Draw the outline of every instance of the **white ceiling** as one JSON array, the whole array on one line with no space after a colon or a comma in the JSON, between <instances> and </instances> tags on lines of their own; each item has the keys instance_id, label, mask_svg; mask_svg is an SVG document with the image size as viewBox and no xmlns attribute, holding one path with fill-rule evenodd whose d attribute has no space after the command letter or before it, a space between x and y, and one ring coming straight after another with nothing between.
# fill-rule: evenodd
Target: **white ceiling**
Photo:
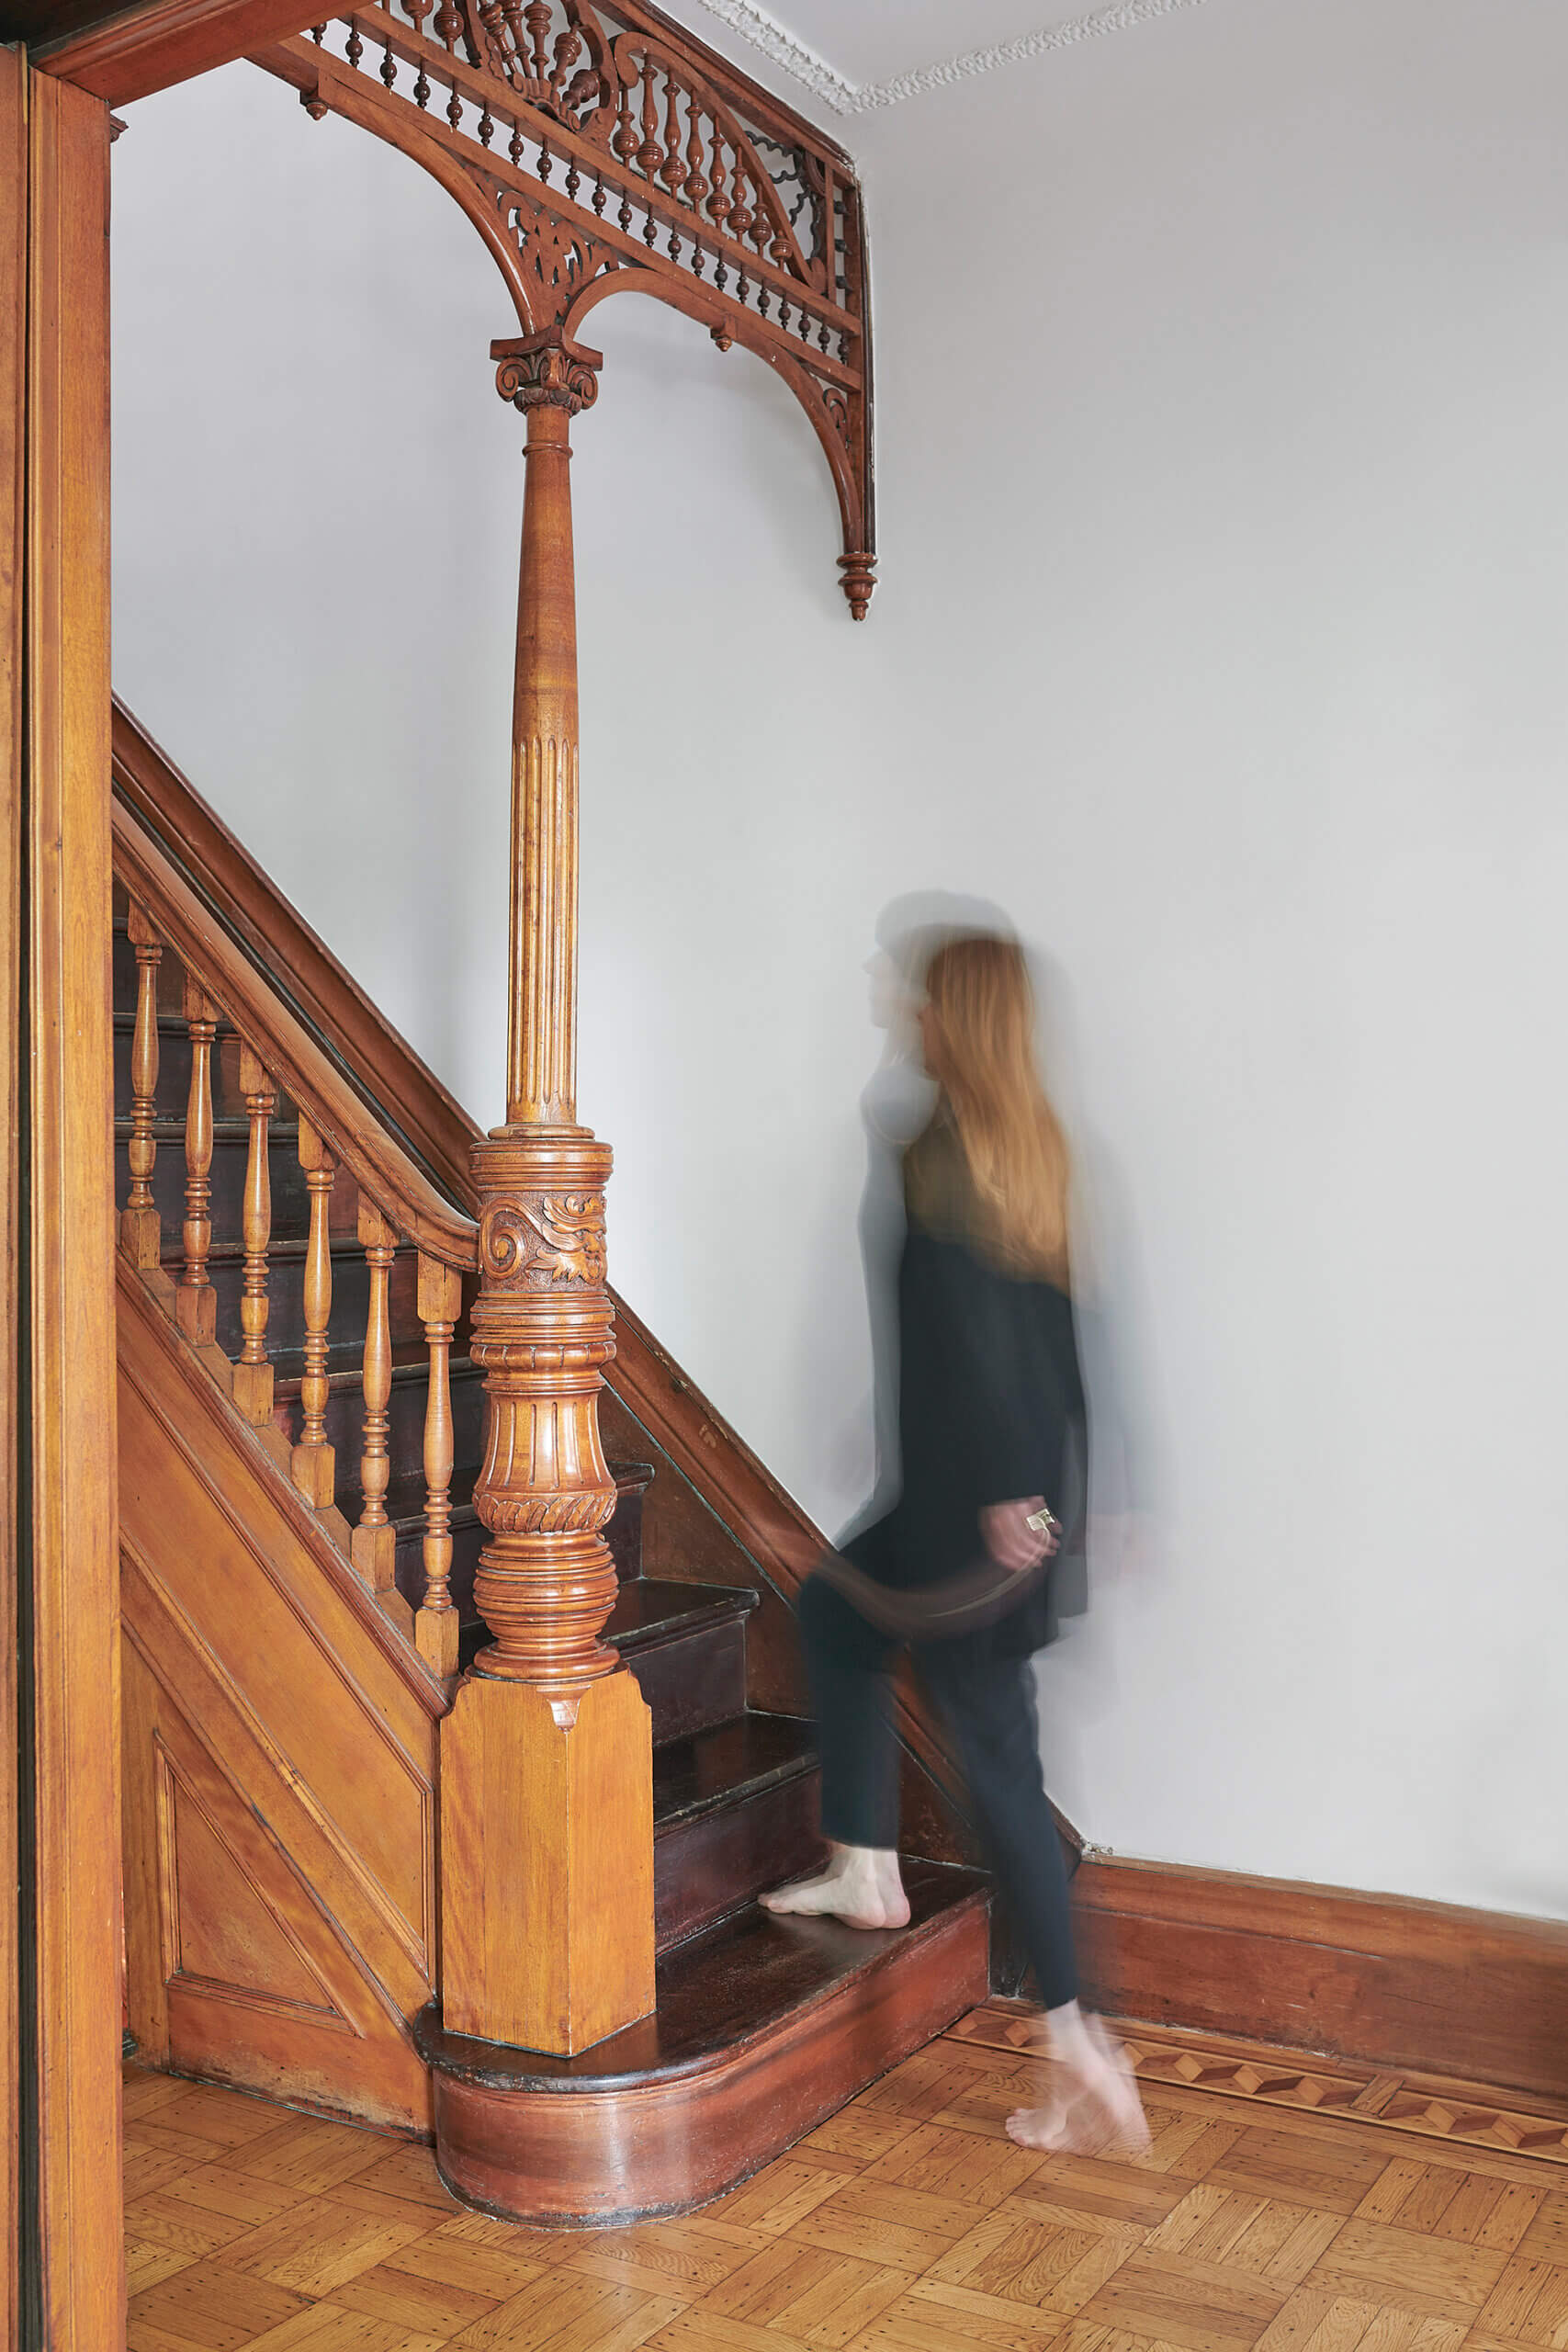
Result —
<instances>
[{"instance_id":1,"label":"white ceiling","mask_svg":"<svg viewBox=\"0 0 1568 2352\"><path fill-rule=\"evenodd\" d=\"M1203 0L690 0L685 19L711 43L785 98L816 100L807 112L847 116L917 95L962 75L1039 55L1087 38L1121 30L1201 4Z\"/></svg>"},{"instance_id":2,"label":"white ceiling","mask_svg":"<svg viewBox=\"0 0 1568 2352\"><path fill-rule=\"evenodd\" d=\"M1023 35L1087 12L1095 0L774 0L769 11L786 31L815 51L843 78L854 84L881 83L916 69Z\"/></svg>"}]
</instances>

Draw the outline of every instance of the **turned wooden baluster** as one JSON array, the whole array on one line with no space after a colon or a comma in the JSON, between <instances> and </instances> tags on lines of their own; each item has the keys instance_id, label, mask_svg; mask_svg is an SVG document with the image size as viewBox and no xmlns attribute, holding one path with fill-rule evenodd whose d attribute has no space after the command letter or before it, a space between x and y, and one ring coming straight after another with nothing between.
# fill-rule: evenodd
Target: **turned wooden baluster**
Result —
<instances>
[{"instance_id":1,"label":"turned wooden baluster","mask_svg":"<svg viewBox=\"0 0 1568 2352\"><path fill-rule=\"evenodd\" d=\"M138 967L138 996L130 1069L132 1094L131 1132L127 1149L131 1185L119 1223L119 1246L138 1267L157 1266L161 1256L161 1222L152 1186L157 1150L153 1131L160 1059L157 992L163 948L146 911L133 901L129 908L128 930Z\"/></svg>"},{"instance_id":2,"label":"turned wooden baluster","mask_svg":"<svg viewBox=\"0 0 1568 2352\"><path fill-rule=\"evenodd\" d=\"M443 1679L456 1675L458 1658L458 1616L448 1588L452 1555L450 1487L455 1456L450 1384L450 1351L461 1300L461 1282L457 1271L421 1252L417 1262L418 1307L429 1354L429 1382L423 1439L423 1470L427 1491L426 1527L423 1549L425 1587L423 1603L415 1617L415 1645L431 1668Z\"/></svg>"},{"instance_id":3,"label":"turned wooden baluster","mask_svg":"<svg viewBox=\"0 0 1568 2352\"><path fill-rule=\"evenodd\" d=\"M184 1262L175 1301L177 1326L186 1337L201 1344L214 1340L216 1329L216 1298L207 1264L210 1242L210 1172L213 1152L213 1123L211 1084L211 1048L220 1012L194 978L186 974L183 1009L191 1042L191 1069L186 1126L186 1195L183 1234Z\"/></svg>"},{"instance_id":4,"label":"turned wooden baluster","mask_svg":"<svg viewBox=\"0 0 1568 2352\"><path fill-rule=\"evenodd\" d=\"M358 1213L358 1237L366 1250L370 1272L370 1288L362 1379L366 1411L361 1465L362 1513L351 1539L351 1557L358 1572L373 1591L383 1594L394 1582L396 1532L389 1520L385 1501L390 1476L389 1440L392 1364L389 1287L397 1238L393 1227L374 1205L362 1198Z\"/></svg>"},{"instance_id":5,"label":"turned wooden baluster","mask_svg":"<svg viewBox=\"0 0 1568 2352\"><path fill-rule=\"evenodd\" d=\"M241 1314L243 1340L241 1356L234 1367L232 1395L237 1408L257 1425L271 1421L275 1374L266 1351L268 1260L271 1234L271 1204L268 1125L276 1101L271 1080L254 1051L242 1041L240 1058L240 1085L249 1121L249 1141L243 1215L244 1257Z\"/></svg>"},{"instance_id":6,"label":"turned wooden baluster","mask_svg":"<svg viewBox=\"0 0 1568 2352\"><path fill-rule=\"evenodd\" d=\"M476 1570L475 1601L494 1638L462 1681L441 1733L443 2015L448 2030L570 2055L648 2013L654 2004L650 1719L636 1682L599 1637L616 1594L615 1570L603 1533L616 1500L598 1432L597 1396L614 1344L605 1276L604 1192L612 1155L576 1118L578 695L570 481L570 417L593 401L599 356L571 345L559 326L494 347L500 390L527 416L527 456L514 695L507 1124L474 1147L480 1285L472 1317L471 1355L485 1374L488 1430L474 1504L488 1538Z\"/></svg>"},{"instance_id":7,"label":"turned wooden baluster","mask_svg":"<svg viewBox=\"0 0 1568 2352\"><path fill-rule=\"evenodd\" d=\"M318 1509L328 1507L334 1498L335 1452L325 1437L325 1415L330 1392L327 1367L332 1295L332 1268L329 1216L336 1162L302 1111L299 1122L299 1157L310 1196L310 1227L304 1279L304 1371L300 1393L302 1423L299 1441L292 1448L291 1472L296 1487Z\"/></svg>"}]
</instances>

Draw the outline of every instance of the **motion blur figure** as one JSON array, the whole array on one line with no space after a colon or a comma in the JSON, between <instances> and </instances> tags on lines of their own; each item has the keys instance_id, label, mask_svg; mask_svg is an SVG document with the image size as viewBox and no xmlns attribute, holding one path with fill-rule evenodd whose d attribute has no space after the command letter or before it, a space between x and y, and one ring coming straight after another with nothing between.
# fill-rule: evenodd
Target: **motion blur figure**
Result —
<instances>
[{"instance_id":1,"label":"motion blur figure","mask_svg":"<svg viewBox=\"0 0 1568 2352\"><path fill-rule=\"evenodd\" d=\"M1068 1150L1037 1072L1032 993L1021 947L993 932L951 937L929 956L919 1018L924 1064L938 1091L931 1119L902 1157L906 1229L897 1289L899 1477L896 1497L806 1583L800 1629L820 1728L823 1833L832 1849L827 1871L761 1898L775 1912L828 1914L865 1930L902 1927L910 1917L897 1861L898 1758L892 1721L890 1667L905 1644L953 1732L988 1858L1018 1918L1045 2006L1054 2092L1047 2105L1013 2113L1007 2129L1023 2145L1079 2151L1145 2144L1148 2136L1130 2068L1101 2026L1079 2008L1066 1869L1043 1778L1031 1657L1055 1632L1051 1577L1070 1482L1087 1464L1085 1405L1068 1275Z\"/></svg>"}]
</instances>

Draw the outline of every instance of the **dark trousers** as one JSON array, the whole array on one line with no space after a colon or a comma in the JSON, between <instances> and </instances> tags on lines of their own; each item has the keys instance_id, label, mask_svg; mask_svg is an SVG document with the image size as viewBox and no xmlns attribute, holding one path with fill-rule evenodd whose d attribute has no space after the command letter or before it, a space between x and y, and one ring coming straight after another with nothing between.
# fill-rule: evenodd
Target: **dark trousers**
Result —
<instances>
[{"instance_id":1,"label":"dark trousers","mask_svg":"<svg viewBox=\"0 0 1568 2352\"><path fill-rule=\"evenodd\" d=\"M977 1659L972 1644L962 1642L914 1644L916 1668L955 1736L987 1860L1013 1909L1047 2009L1077 1997L1066 1875L1055 1823L1043 1789L1032 1672L1026 1658ZM899 1759L892 1719L890 1667L901 1645L868 1623L835 1589L813 1576L800 1594L800 1629L819 1728L823 1836L835 1843L891 1850L897 1845Z\"/></svg>"}]
</instances>

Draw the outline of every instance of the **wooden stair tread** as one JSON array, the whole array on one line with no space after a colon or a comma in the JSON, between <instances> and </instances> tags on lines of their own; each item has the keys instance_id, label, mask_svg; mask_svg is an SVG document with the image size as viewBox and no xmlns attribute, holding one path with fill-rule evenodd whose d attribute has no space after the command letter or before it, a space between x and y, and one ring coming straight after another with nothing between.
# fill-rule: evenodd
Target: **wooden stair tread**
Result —
<instances>
[{"instance_id":1,"label":"wooden stair tread","mask_svg":"<svg viewBox=\"0 0 1568 2352\"><path fill-rule=\"evenodd\" d=\"M623 1583L603 1636L625 1656L640 1653L679 1634L683 1635L699 1624L711 1624L749 1615L757 1606L759 1597L750 1589L652 1578L637 1578Z\"/></svg>"},{"instance_id":2,"label":"wooden stair tread","mask_svg":"<svg viewBox=\"0 0 1568 2352\"><path fill-rule=\"evenodd\" d=\"M904 1866L912 1919L904 1930L860 1931L829 1919L776 1917L755 1905L671 1950L659 1963L657 2011L574 2058L561 2058L447 2033L433 2004L413 2021L416 2048L444 2074L496 2091L524 2092L620 2089L699 2072L719 2059L728 2062L801 2018L799 2015L874 1973L919 1964L923 1946L964 1912L983 1911L989 1898L987 1882L977 1871L915 1860Z\"/></svg>"},{"instance_id":3,"label":"wooden stair tread","mask_svg":"<svg viewBox=\"0 0 1568 2352\"><path fill-rule=\"evenodd\" d=\"M332 1340L327 1364L329 1381L333 1390L363 1388L364 1334ZM417 1382L423 1385L428 1375L428 1353L422 1335L417 1339L394 1339L391 1375L394 1386ZM299 1402L303 1362L301 1349L279 1349L267 1357L274 1370L274 1397L276 1402ZM455 1387L483 1379L479 1368L466 1357L452 1361L450 1384ZM344 1463L345 1472L357 1473L357 1460Z\"/></svg>"},{"instance_id":4,"label":"wooden stair tread","mask_svg":"<svg viewBox=\"0 0 1568 2352\"><path fill-rule=\"evenodd\" d=\"M750 1712L656 1747L653 1761L655 1839L680 1826L817 1770L815 1725L801 1718Z\"/></svg>"}]
</instances>

